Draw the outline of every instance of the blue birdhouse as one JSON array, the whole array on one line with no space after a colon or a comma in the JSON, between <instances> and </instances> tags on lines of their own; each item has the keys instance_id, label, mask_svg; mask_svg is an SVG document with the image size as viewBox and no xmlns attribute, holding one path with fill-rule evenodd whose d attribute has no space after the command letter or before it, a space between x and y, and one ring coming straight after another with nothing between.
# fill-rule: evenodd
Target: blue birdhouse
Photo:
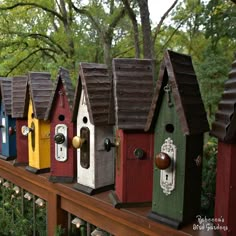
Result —
<instances>
[{"instance_id":1,"label":"blue birdhouse","mask_svg":"<svg viewBox=\"0 0 236 236\"><path fill-rule=\"evenodd\" d=\"M1 159L8 160L10 160L15 159L16 155L16 145L15 118L12 118L12 111L11 113L12 107L11 93L12 91L12 82L11 78L3 78L1 81L1 95L2 99L1 100L0 117L1 137Z\"/></svg>"}]
</instances>

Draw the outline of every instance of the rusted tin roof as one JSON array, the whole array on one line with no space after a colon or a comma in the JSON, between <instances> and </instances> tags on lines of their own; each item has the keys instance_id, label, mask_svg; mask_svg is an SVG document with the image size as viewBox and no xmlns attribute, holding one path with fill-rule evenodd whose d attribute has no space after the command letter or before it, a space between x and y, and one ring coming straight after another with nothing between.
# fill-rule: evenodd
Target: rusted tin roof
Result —
<instances>
[{"instance_id":1,"label":"rusted tin roof","mask_svg":"<svg viewBox=\"0 0 236 236\"><path fill-rule=\"evenodd\" d=\"M1 86L2 102L3 103L5 110L5 114L9 116L10 114L11 116L12 106L12 99L11 95L12 89L12 78L6 78L1 80Z\"/></svg>"},{"instance_id":2,"label":"rusted tin roof","mask_svg":"<svg viewBox=\"0 0 236 236\"><path fill-rule=\"evenodd\" d=\"M71 79L70 80L70 75L68 70L62 67L60 67L57 78L55 81L53 89L51 95L50 101L46 112L45 119L46 120L50 119L50 117L55 98L56 98L59 81L61 81L63 85L65 91L65 95L67 100L69 104L70 111L72 114L73 104L74 94L74 90Z\"/></svg>"},{"instance_id":3,"label":"rusted tin roof","mask_svg":"<svg viewBox=\"0 0 236 236\"><path fill-rule=\"evenodd\" d=\"M215 120L212 125L212 129L210 133L211 135L216 137L220 140L227 143L236 143L236 60L235 60L232 65L232 69L229 73L229 78L225 83L225 88L220 102L218 106L218 111L217 111L215 116Z\"/></svg>"},{"instance_id":4,"label":"rusted tin roof","mask_svg":"<svg viewBox=\"0 0 236 236\"><path fill-rule=\"evenodd\" d=\"M109 75L107 66L103 64L91 63L80 63L79 76L75 93L75 96L73 108L73 120L76 121L78 111L81 94L82 89L84 89L85 99L88 109L90 122L95 125L106 125L110 124L111 101L112 97L112 81Z\"/></svg>"},{"instance_id":5,"label":"rusted tin roof","mask_svg":"<svg viewBox=\"0 0 236 236\"><path fill-rule=\"evenodd\" d=\"M117 128L121 129L132 130L144 130L145 125L150 107L152 99L153 91L153 82L154 66L153 60L145 59L124 59L118 58L113 60L114 87L115 116L116 118L116 124Z\"/></svg>"},{"instance_id":6,"label":"rusted tin roof","mask_svg":"<svg viewBox=\"0 0 236 236\"><path fill-rule=\"evenodd\" d=\"M27 89L28 77L26 76L17 76L12 78L12 117L15 118L26 118L27 116L27 111L29 99L28 98L28 93Z\"/></svg>"},{"instance_id":7,"label":"rusted tin roof","mask_svg":"<svg viewBox=\"0 0 236 236\"><path fill-rule=\"evenodd\" d=\"M40 119L44 119L49 103L53 87L50 73L44 72L30 72L29 75L29 81L28 79L30 95L32 100L33 105L33 109L35 118Z\"/></svg>"},{"instance_id":8,"label":"rusted tin roof","mask_svg":"<svg viewBox=\"0 0 236 236\"><path fill-rule=\"evenodd\" d=\"M159 75L154 94L151 107L149 113L145 129L146 131L154 127L155 123L158 113L159 106L164 92L164 87L169 83L174 98L174 102L179 119L181 124L182 132L186 135L201 133L208 131L209 127L206 114L201 96L197 79L193 66L192 61L190 56L182 54L167 50L164 55L160 70Z\"/></svg>"}]
</instances>

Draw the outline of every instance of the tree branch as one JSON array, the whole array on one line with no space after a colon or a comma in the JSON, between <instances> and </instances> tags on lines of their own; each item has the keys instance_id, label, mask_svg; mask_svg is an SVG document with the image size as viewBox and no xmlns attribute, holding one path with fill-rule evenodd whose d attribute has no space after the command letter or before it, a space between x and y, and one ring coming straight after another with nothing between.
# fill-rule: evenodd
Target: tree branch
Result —
<instances>
[{"instance_id":1,"label":"tree branch","mask_svg":"<svg viewBox=\"0 0 236 236\"><path fill-rule=\"evenodd\" d=\"M164 21L167 17L171 11L176 5L178 2L178 0L175 0L175 1L163 15L161 18L161 19L158 24L155 30L155 31L153 39L153 40L154 45L158 34L160 31L162 25Z\"/></svg>"},{"instance_id":2,"label":"tree branch","mask_svg":"<svg viewBox=\"0 0 236 236\"><path fill-rule=\"evenodd\" d=\"M10 10L14 9L18 7L25 6L30 6L42 9L43 10L56 16L62 21L64 20L62 16L58 13L57 12L42 5L35 3L26 3L21 2L17 3L11 6L1 7L0 6L0 10Z\"/></svg>"}]
</instances>

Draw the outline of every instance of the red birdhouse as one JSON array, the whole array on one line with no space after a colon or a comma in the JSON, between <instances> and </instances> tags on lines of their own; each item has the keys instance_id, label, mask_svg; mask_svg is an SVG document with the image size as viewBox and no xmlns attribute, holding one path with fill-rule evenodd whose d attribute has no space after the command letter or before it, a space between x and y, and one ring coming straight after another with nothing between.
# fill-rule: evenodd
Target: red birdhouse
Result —
<instances>
[{"instance_id":1,"label":"red birdhouse","mask_svg":"<svg viewBox=\"0 0 236 236\"><path fill-rule=\"evenodd\" d=\"M28 138L22 134L21 129L22 126L27 126L28 122L27 117L27 110L29 98L28 99L29 94L27 92L27 85L28 77L26 76L17 76L12 78L12 117L17 119L16 120L16 142L17 156L14 162L14 166L20 165L24 165L28 164Z\"/></svg>"},{"instance_id":2,"label":"red birdhouse","mask_svg":"<svg viewBox=\"0 0 236 236\"><path fill-rule=\"evenodd\" d=\"M49 180L53 182L72 182L76 175L76 152L71 143L73 137L74 137L76 128L75 123L72 122L72 110L74 95L74 91L71 80L69 75L69 71L63 68L60 68L57 78L55 82L49 105L46 113L45 120L50 120L50 140L51 174Z\"/></svg>"},{"instance_id":3,"label":"red birdhouse","mask_svg":"<svg viewBox=\"0 0 236 236\"><path fill-rule=\"evenodd\" d=\"M152 99L153 89L153 60L125 59L113 59L114 86L115 115L116 119L116 146L117 149L116 154L116 168L115 191L110 192L109 196L114 206L118 208L142 204L152 201L152 182L153 178L152 174L153 166L153 133L144 132L144 129Z\"/></svg>"},{"instance_id":4,"label":"red birdhouse","mask_svg":"<svg viewBox=\"0 0 236 236\"><path fill-rule=\"evenodd\" d=\"M225 84L225 89L220 102L218 106L218 110L215 116L215 120L212 125L211 135L212 135L218 138L217 170L216 183L215 211L215 219L220 219L215 223L218 227L222 236L232 236L236 234L236 215L235 211L236 207L236 193L235 189L236 181L236 174L235 170L236 166L236 109L236 98L235 94L236 84L236 59L232 65L232 69L229 74L229 78Z\"/></svg>"}]
</instances>

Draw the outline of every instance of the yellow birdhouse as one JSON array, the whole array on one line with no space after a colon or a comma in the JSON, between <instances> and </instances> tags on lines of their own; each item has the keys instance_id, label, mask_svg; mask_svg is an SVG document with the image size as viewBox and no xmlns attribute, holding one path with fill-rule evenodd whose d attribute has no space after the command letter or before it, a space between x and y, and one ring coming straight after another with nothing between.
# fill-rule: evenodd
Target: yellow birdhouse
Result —
<instances>
[{"instance_id":1,"label":"yellow birdhouse","mask_svg":"<svg viewBox=\"0 0 236 236\"><path fill-rule=\"evenodd\" d=\"M28 136L28 146L29 160L29 164L25 169L36 174L44 172L48 172L50 169L50 125L49 121L44 121L45 114L49 103L50 97L52 90L52 82L50 79L50 74L45 72L33 72L29 74L29 79L28 86L29 96L28 119L28 126L22 126L22 134Z\"/></svg>"}]
</instances>

